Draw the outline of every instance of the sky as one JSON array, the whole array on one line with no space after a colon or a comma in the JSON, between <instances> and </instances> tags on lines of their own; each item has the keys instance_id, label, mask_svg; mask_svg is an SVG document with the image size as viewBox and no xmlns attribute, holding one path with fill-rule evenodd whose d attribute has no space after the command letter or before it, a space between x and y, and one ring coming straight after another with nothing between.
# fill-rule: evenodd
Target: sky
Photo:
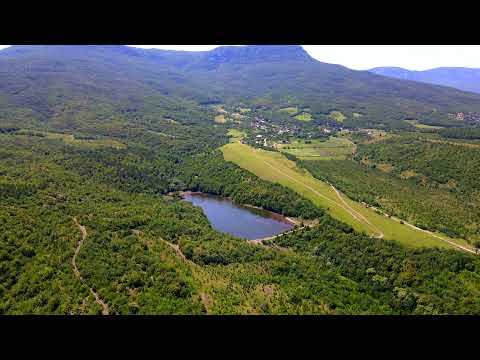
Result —
<instances>
[{"instance_id":1,"label":"sky","mask_svg":"<svg viewBox=\"0 0 480 360\"><path fill-rule=\"evenodd\" d=\"M439 67L463 67L480 68L480 45L303 45L304 49L314 58L320 61L329 63L338 64L357 70L365 70L376 67L389 66L393 66L402 67L411 70L424 70ZM132 46L146 48L154 48L176 50L199 51L211 50L219 45L129 45ZM0 49L9 46L7 45L0 45Z\"/></svg>"}]
</instances>

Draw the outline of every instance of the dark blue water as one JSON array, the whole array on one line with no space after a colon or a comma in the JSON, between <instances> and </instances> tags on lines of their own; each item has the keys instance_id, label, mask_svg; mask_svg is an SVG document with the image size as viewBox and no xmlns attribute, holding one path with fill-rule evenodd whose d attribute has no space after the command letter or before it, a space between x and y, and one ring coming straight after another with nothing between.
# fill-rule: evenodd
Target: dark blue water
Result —
<instances>
[{"instance_id":1,"label":"dark blue water","mask_svg":"<svg viewBox=\"0 0 480 360\"><path fill-rule=\"evenodd\" d=\"M209 220L213 228L218 231L230 234L240 238L251 240L273 236L291 229L294 226L283 217L283 216L262 210L238 205L228 199L212 195L195 193L186 195L185 194L184 199L202 208L204 213Z\"/></svg>"}]
</instances>

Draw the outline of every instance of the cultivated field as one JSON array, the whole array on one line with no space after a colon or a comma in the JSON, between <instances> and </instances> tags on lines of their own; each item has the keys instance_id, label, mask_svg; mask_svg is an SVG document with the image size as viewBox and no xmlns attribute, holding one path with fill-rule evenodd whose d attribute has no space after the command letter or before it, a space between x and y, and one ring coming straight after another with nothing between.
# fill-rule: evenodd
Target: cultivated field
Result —
<instances>
[{"instance_id":1,"label":"cultivated field","mask_svg":"<svg viewBox=\"0 0 480 360\"><path fill-rule=\"evenodd\" d=\"M230 142L237 142L244 138L246 136L245 132L235 129L230 129L227 134L230 138Z\"/></svg>"},{"instance_id":2,"label":"cultivated field","mask_svg":"<svg viewBox=\"0 0 480 360\"><path fill-rule=\"evenodd\" d=\"M301 121L305 121L307 122L312 120L312 117L310 113L303 112L300 114L295 116L296 119Z\"/></svg>"},{"instance_id":3,"label":"cultivated field","mask_svg":"<svg viewBox=\"0 0 480 360\"><path fill-rule=\"evenodd\" d=\"M223 124L227 122L227 121L224 114L219 114L221 115L216 115L214 119L215 122L218 123Z\"/></svg>"},{"instance_id":4,"label":"cultivated field","mask_svg":"<svg viewBox=\"0 0 480 360\"><path fill-rule=\"evenodd\" d=\"M355 151L355 145L351 141L344 137L331 137L326 141L317 140L317 139L308 141L308 143L304 140L298 139L289 144L277 144L277 148L284 152L291 154L303 160L344 160Z\"/></svg>"},{"instance_id":5,"label":"cultivated field","mask_svg":"<svg viewBox=\"0 0 480 360\"><path fill-rule=\"evenodd\" d=\"M342 113L339 111L332 111L331 113L330 111L329 117L336 121L336 122L343 123L343 122L346 118L346 116Z\"/></svg>"},{"instance_id":6,"label":"cultivated field","mask_svg":"<svg viewBox=\"0 0 480 360\"><path fill-rule=\"evenodd\" d=\"M296 107L285 107L287 108L282 108L278 111L288 113L289 115L293 115L297 113L298 113L298 108Z\"/></svg>"},{"instance_id":7,"label":"cultivated field","mask_svg":"<svg viewBox=\"0 0 480 360\"><path fill-rule=\"evenodd\" d=\"M238 142L225 145L222 149L225 159L233 162L263 179L284 185L312 201L317 205L327 209L330 214L335 218L351 225L355 230L365 232L375 237L397 240L405 245L413 247L440 247L453 248L449 243L438 238L434 235L421 231L388 217L349 199L329 185L315 178L306 170L298 168L294 162L287 159L280 153L256 149ZM465 241L459 240L453 240L442 234L441 238L463 245L467 245Z\"/></svg>"}]
</instances>

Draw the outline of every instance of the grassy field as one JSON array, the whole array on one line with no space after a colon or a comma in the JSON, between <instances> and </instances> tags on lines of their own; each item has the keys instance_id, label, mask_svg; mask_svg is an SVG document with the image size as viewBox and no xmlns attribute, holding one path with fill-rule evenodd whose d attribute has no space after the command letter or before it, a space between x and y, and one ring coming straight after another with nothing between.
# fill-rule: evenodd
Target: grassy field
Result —
<instances>
[{"instance_id":1,"label":"grassy field","mask_svg":"<svg viewBox=\"0 0 480 360\"><path fill-rule=\"evenodd\" d=\"M298 139L289 144L277 144L278 148L282 151L293 155L303 160L341 160L345 159L355 151L355 145L351 141L344 137L330 137L327 141L315 140L311 140L310 143L306 143L305 140Z\"/></svg>"},{"instance_id":2,"label":"grassy field","mask_svg":"<svg viewBox=\"0 0 480 360\"><path fill-rule=\"evenodd\" d=\"M343 123L343 122L346 118L346 116L342 113L339 111L331 111L329 115L329 117L336 121L336 122Z\"/></svg>"},{"instance_id":3,"label":"grassy field","mask_svg":"<svg viewBox=\"0 0 480 360\"><path fill-rule=\"evenodd\" d=\"M427 125L419 123L417 120L406 120L404 121L414 126L419 129L431 129L433 130L438 129L442 129L445 127L437 126Z\"/></svg>"},{"instance_id":4,"label":"grassy field","mask_svg":"<svg viewBox=\"0 0 480 360\"><path fill-rule=\"evenodd\" d=\"M399 137L399 135L394 134L385 132L384 130L372 129L360 129L362 130L356 132L350 135L360 134L366 137L362 139L358 139L361 143L365 144L369 144L376 143L381 141L385 141L392 138ZM429 135L431 134L427 134L425 135Z\"/></svg>"},{"instance_id":5,"label":"grassy field","mask_svg":"<svg viewBox=\"0 0 480 360\"><path fill-rule=\"evenodd\" d=\"M110 147L118 149L122 149L126 148L126 145L116 140L110 139L75 139L74 135L51 132L35 131L26 130L22 130L17 133L18 135L33 136L41 136L48 139L54 139L63 140L66 144L86 147L95 148L106 147Z\"/></svg>"},{"instance_id":6,"label":"grassy field","mask_svg":"<svg viewBox=\"0 0 480 360\"><path fill-rule=\"evenodd\" d=\"M302 121L307 121L307 122L312 120L312 117L310 113L303 112L300 114L295 116L296 119Z\"/></svg>"},{"instance_id":7,"label":"grassy field","mask_svg":"<svg viewBox=\"0 0 480 360\"><path fill-rule=\"evenodd\" d=\"M283 108L279 109L280 112L284 112L290 114L288 115L292 115L298 113L298 108L296 107L285 107L287 108Z\"/></svg>"},{"instance_id":8,"label":"grassy field","mask_svg":"<svg viewBox=\"0 0 480 360\"><path fill-rule=\"evenodd\" d=\"M222 105L217 105L215 106L214 107L215 111L218 111L216 112L225 114L228 112L225 109L224 110Z\"/></svg>"},{"instance_id":9,"label":"grassy field","mask_svg":"<svg viewBox=\"0 0 480 360\"><path fill-rule=\"evenodd\" d=\"M220 115L215 116L214 121L217 123L223 124L227 121L224 114L220 114Z\"/></svg>"},{"instance_id":10,"label":"grassy field","mask_svg":"<svg viewBox=\"0 0 480 360\"><path fill-rule=\"evenodd\" d=\"M335 218L351 225L355 230L368 233L373 236L379 236L383 233L385 239L396 240L407 246L416 247L441 247L452 248L449 244L433 236L400 223L358 203L351 200L341 193L337 194L331 186L313 177L308 171L298 168L294 162L287 159L280 153L256 149L238 142L225 145L222 149L225 159L233 162L263 179L283 185L292 189L304 197L309 199L319 206L325 208ZM466 241L454 240L461 245L466 245ZM452 240L443 234L444 239Z\"/></svg>"},{"instance_id":11,"label":"grassy field","mask_svg":"<svg viewBox=\"0 0 480 360\"><path fill-rule=\"evenodd\" d=\"M246 136L245 132L235 129L230 129L227 134L230 138L231 136L230 142L237 142L244 138Z\"/></svg>"}]
</instances>

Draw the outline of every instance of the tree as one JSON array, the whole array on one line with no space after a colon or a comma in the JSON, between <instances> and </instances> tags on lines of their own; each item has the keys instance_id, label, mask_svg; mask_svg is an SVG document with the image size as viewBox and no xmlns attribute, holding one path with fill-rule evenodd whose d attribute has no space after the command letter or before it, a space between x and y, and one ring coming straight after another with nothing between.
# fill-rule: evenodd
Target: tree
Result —
<instances>
[{"instance_id":1,"label":"tree","mask_svg":"<svg viewBox=\"0 0 480 360\"><path fill-rule=\"evenodd\" d=\"M480 250L480 240L478 240L474 242L474 245L476 253L478 253Z\"/></svg>"}]
</instances>

